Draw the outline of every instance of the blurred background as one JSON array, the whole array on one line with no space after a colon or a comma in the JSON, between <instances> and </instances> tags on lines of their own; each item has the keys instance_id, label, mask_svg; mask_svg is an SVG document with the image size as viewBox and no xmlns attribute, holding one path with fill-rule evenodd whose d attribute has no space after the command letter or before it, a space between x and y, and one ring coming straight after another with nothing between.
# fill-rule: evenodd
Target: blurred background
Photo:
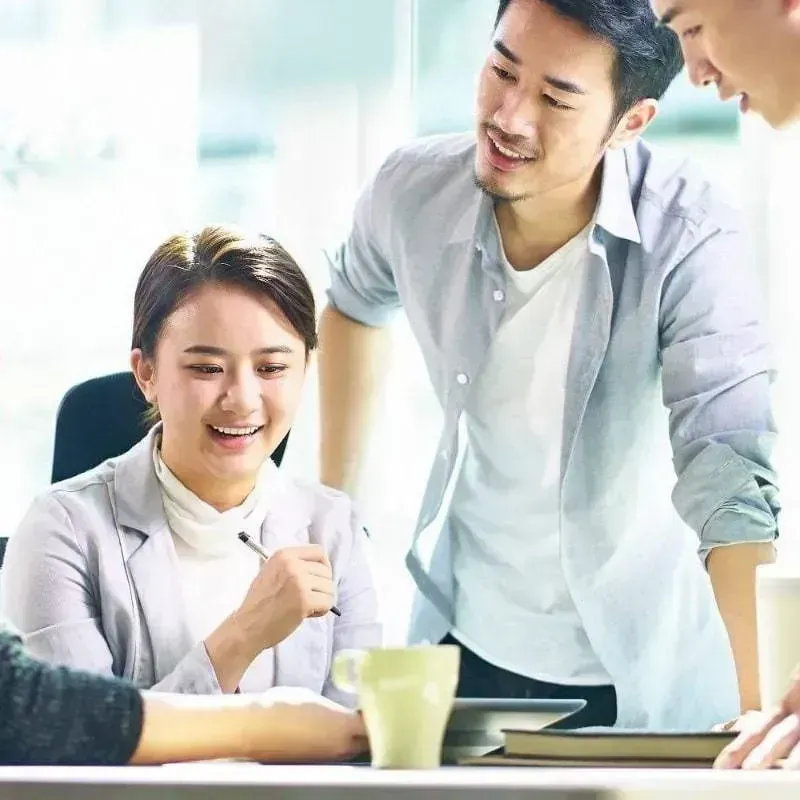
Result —
<instances>
[{"instance_id":1,"label":"blurred background","mask_svg":"<svg viewBox=\"0 0 800 800\"><path fill-rule=\"evenodd\" d=\"M11 534L33 497L49 483L55 410L67 388L88 378L127 368L134 284L149 254L166 234L223 220L264 231L279 239L305 267L321 302L327 281L323 248L333 247L346 232L351 208L360 187L390 148L414 136L471 129L475 79L490 39L496 0L116 0L0 0L0 475L1 537ZM783 551L800 550L793 540L794 443L800 443L790 413L800 396L792 360L796 258L791 235L799 167L797 134L774 135L755 119L740 120L734 104L720 105L712 91L698 91L681 75L664 101L662 113L647 138L692 159L742 207L750 223L752 256L764 280L781 370L775 398L784 435L779 464L783 471ZM410 586L402 564L439 428L439 412L413 339L403 321L396 324L394 360L360 502L374 537L394 639L401 639ZM296 474L317 475L316 375L312 374L284 464Z\"/></svg>"}]
</instances>

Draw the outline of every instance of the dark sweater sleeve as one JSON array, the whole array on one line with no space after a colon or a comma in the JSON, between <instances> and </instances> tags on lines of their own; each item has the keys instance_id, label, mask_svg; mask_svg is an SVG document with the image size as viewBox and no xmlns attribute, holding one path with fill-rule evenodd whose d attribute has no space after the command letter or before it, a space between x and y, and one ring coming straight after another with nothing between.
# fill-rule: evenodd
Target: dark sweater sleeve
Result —
<instances>
[{"instance_id":1,"label":"dark sweater sleeve","mask_svg":"<svg viewBox=\"0 0 800 800\"><path fill-rule=\"evenodd\" d=\"M79 764L90 765L115 765L127 763L138 744L143 722L143 702L138 689L122 680L97 676L39 662L27 654L19 638L7 630L0 630L0 763L23 765Z\"/></svg>"}]
</instances>

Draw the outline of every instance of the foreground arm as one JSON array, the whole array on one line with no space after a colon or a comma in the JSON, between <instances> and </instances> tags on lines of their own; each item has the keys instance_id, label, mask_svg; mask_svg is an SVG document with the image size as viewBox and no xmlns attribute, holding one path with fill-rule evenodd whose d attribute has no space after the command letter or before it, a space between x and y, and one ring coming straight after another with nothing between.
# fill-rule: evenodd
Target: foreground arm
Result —
<instances>
[{"instance_id":1,"label":"foreground arm","mask_svg":"<svg viewBox=\"0 0 800 800\"><path fill-rule=\"evenodd\" d=\"M346 759L368 749L361 716L303 689L273 689L261 696L199 697L145 693L143 723L141 737L131 759L134 765L222 758L250 759L265 762L328 762Z\"/></svg>"},{"instance_id":2,"label":"foreground arm","mask_svg":"<svg viewBox=\"0 0 800 800\"><path fill-rule=\"evenodd\" d=\"M5 631L0 635L0 764L124 764L130 757L138 742L142 724L142 702L139 691L125 683L45 664L29 657L17 636Z\"/></svg>"},{"instance_id":3,"label":"foreground arm","mask_svg":"<svg viewBox=\"0 0 800 800\"><path fill-rule=\"evenodd\" d=\"M134 686L120 680L92 675L39 662L28 655L17 636L0 631L0 765L111 765L157 763L216 758L246 758L264 761L329 761L349 757L367 748L361 716L304 690L276 689L258 697L178 696L145 693L144 697Z\"/></svg>"}]
</instances>

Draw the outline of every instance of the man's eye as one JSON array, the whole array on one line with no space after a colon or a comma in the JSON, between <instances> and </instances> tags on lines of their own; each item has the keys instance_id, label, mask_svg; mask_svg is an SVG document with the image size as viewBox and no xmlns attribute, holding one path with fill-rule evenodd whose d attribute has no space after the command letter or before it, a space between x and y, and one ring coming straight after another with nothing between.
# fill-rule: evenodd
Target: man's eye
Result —
<instances>
[{"instance_id":1,"label":"man's eye","mask_svg":"<svg viewBox=\"0 0 800 800\"><path fill-rule=\"evenodd\" d=\"M282 373L286 369L285 365L279 364L268 364L270 365L265 365L259 368L259 371L263 374L270 375L274 375Z\"/></svg>"},{"instance_id":2,"label":"man's eye","mask_svg":"<svg viewBox=\"0 0 800 800\"><path fill-rule=\"evenodd\" d=\"M547 104L554 108L564 110L571 110L572 107L560 102L551 96L545 94L543 96Z\"/></svg>"}]
</instances>

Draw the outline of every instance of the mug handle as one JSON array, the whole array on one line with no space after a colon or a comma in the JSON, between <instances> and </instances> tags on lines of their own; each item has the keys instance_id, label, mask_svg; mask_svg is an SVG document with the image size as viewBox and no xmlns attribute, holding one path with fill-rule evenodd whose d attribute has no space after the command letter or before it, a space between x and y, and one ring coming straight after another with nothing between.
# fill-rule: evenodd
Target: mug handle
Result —
<instances>
[{"instance_id":1,"label":"mug handle","mask_svg":"<svg viewBox=\"0 0 800 800\"><path fill-rule=\"evenodd\" d=\"M336 656L332 665L331 676L334 683L340 690L355 694L359 693L360 685L360 668L367 654L365 650L347 649L339 652Z\"/></svg>"}]
</instances>

